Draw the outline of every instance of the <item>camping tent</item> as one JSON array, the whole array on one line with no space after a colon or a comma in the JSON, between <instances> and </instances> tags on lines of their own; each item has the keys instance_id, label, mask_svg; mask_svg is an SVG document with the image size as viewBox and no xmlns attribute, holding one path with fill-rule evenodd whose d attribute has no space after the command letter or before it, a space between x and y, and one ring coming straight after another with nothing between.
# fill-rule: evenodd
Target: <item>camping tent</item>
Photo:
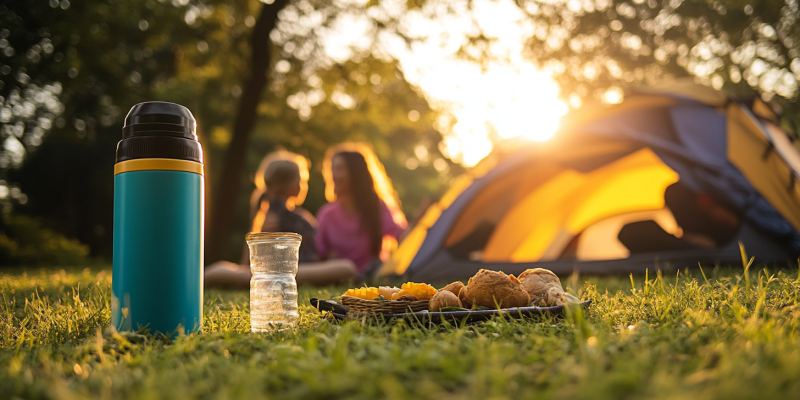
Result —
<instances>
[{"instance_id":1,"label":"camping tent","mask_svg":"<svg viewBox=\"0 0 800 400\"><path fill-rule=\"evenodd\" d=\"M563 275L577 270L591 274L643 272L647 269L741 262L740 241L749 255L766 262L796 260L800 244L800 185L796 182L800 168L800 155L772 110L759 100L736 101L715 90L698 85L678 83L667 89L640 90L617 105L565 117L558 135L544 144L515 142L499 148L470 171L453 182L451 189L426 211L381 270L381 274L429 282L468 278L483 268L515 273L539 266Z\"/></svg>"}]
</instances>

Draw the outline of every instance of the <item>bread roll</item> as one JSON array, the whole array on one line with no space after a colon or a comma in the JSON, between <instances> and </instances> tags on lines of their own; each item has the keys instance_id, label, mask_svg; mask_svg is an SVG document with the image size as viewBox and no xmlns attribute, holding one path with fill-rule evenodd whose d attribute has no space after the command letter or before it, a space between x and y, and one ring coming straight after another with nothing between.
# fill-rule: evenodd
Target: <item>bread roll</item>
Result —
<instances>
[{"instance_id":1,"label":"bread roll","mask_svg":"<svg viewBox=\"0 0 800 400\"><path fill-rule=\"evenodd\" d=\"M543 295L551 288L556 287L563 292L563 289L561 283L557 275L546 269L537 268L533 269L529 269L520 274L519 280L533 300L534 299Z\"/></svg>"},{"instance_id":2,"label":"bread roll","mask_svg":"<svg viewBox=\"0 0 800 400\"><path fill-rule=\"evenodd\" d=\"M440 292L443 291L448 291L458 296L460 292L465 286L461 281L457 281L450 284L439 290Z\"/></svg>"},{"instance_id":3,"label":"bread roll","mask_svg":"<svg viewBox=\"0 0 800 400\"><path fill-rule=\"evenodd\" d=\"M429 305L429 310L432 312L437 312L443 307L462 307L461 303L456 295L449 291L443 290L439 290L431 299Z\"/></svg>"},{"instance_id":4,"label":"bread roll","mask_svg":"<svg viewBox=\"0 0 800 400\"><path fill-rule=\"evenodd\" d=\"M501 308L526 307L530 302L530 296L518 279L512 275L509 276L501 272L491 271L482 269L471 279L467 287L465 296L472 306L480 306L492 309Z\"/></svg>"}]
</instances>

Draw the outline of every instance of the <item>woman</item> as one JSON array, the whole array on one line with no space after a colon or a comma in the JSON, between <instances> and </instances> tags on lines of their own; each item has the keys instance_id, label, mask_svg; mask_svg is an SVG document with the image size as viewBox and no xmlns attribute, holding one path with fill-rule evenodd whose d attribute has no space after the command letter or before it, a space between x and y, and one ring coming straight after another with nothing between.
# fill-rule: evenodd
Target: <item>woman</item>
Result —
<instances>
[{"instance_id":1,"label":"woman","mask_svg":"<svg viewBox=\"0 0 800 400\"><path fill-rule=\"evenodd\" d=\"M333 260L318 262L319 257L315 246L316 222L311 214L298 206L302 203L307 192L308 166L306 159L298 155L284 151L279 151L268 155L261 163L255 180L257 188L251 197L252 232L292 232L300 234L303 238L299 252L298 284L324 285L345 282L356 277L355 265L350 260ZM212 264L205 270L204 279L205 287L234 288L248 288L251 276L249 265L249 253L246 245L241 265L223 261Z\"/></svg>"},{"instance_id":2,"label":"woman","mask_svg":"<svg viewBox=\"0 0 800 400\"><path fill-rule=\"evenodd\" d=\"M355 144L342 144L331 149L327 152L323 170L326 181L326 196L330 203L322 207L318 213L319 227L316 238L316 247L322 259L331 256L352 260L361 276L367 275L370 269L386 259L392 243L401 236L406 224L390 182L385 173L382 166L370 149L363 145Z\"/></svg>"}]
</instances>

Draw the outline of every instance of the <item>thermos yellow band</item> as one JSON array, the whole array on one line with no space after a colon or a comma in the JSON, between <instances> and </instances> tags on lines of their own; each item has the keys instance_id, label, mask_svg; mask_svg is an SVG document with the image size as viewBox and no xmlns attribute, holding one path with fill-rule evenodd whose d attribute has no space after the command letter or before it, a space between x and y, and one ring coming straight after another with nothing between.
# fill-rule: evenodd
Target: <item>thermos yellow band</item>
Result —
<instances>
[{"instance_id":1,"label":"thermos yellow band","mask_svg":"<svg viewBox=\"0 0 800 400\"><path fill-rule=\"evenodd\" d=\"M137 159L120 162L115 164L114 171L115 175L127 172L151 170L180 171L196 173L202 176L204 174L203 169L203 164L191 161L184 160L157 158L147 158L145 159Z\"/></svg>"}]
</instances>

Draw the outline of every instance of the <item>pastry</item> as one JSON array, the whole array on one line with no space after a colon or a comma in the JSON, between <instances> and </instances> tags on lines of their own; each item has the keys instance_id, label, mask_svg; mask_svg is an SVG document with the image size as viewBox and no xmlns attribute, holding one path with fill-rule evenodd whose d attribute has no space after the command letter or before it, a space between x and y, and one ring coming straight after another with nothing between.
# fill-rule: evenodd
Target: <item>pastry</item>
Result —
<instances>
[{"instance_id":1,"label":"pastry","mask_svg":"<svg viewBox=\"0 0 800 400\"><path fill-rule=\"evenodd\" d=\"M499 272L482 269L474 276L470 280L466 288L465 297L472 306L479 306L492 309L501 308L526 307L530 302L530 296L521 283L516 277Z\"/></svg>"},{"instance_id":2,"label":"pastry","mask_svg":"<svg viewBox=\"0 0 800 400\"><path fill-rule=\"evenodd\" d=\"M458 297L461 303L462 303L462 307L467 308L472 308L472 304L467 297L467 288L465 285L459 292Z\"/></svg>"},{"instance_id":3,"label":"pastry","mask_svg":"<svg viewBox=\"0 0 800 400\"><path fill-rule=\"evenodd\" d=\"M432 312L437 312L443 307L463 307L457 296L453 293L449 291L445 290L439 290L431 299L429 306L429 310Z\"/></svg>"},{"instance_id":4,"label":"pastry","mask_svg":"<svg viewBox=\"0 0 800 400\"><path fill-rule=\"evenodd\" d=\"M520 274L519 280L533 300L543 295L552 287L556 287L563 291L561 283L558 277L552 272L546 269L539 268L529 269Z\"/></svg>"},{"instance_id":5,"label":"pastry","mask_svg":"<svg viewBox=\"0 0 800 400\"><path fill-rule=\"evenodd\" d=\"M461 281L457 281L450 284L439 290L439 292L444 291L448 291L458 296L461 291L465 286Z\"/></svg>"}]
</instances>

